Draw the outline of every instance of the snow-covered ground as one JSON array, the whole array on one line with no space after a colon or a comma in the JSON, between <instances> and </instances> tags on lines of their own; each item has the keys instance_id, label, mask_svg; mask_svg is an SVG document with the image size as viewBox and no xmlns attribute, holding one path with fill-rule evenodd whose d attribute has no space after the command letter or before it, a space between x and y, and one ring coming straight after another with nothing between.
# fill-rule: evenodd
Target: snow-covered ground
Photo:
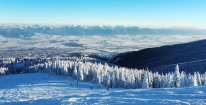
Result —
<instances>
[{"instance_id":1,"label":"snow-covered ground","mask_svg":"<svg viewBox=\"0 0 206 105\"><path fill-rule=\"evenodd\" d=\"M160 104L179 104L188 105L192 104L201 105L206 104L206 87L175 88L171 89L170 88L164 89L111 89L108 91L104 88L100 86L86 82L79 82L79 88L76 88L76 81L69 77L55 76L49 74L39 73L31 73L29 74L24 74L4 76L0 76L0 105L26 105L30 104L35 105L58 105L62 104L63 105L92 105L90 104L103 105L109 104L113 105L120 104L124 105L128 104L130 105L134 105L153 104L151 105ZM91 90L91 86L94 88Z\"/></svg>"},{"instance_id":2,"label":"snow-covered ground","mask_svg":"<svg viewBox=\"0 0 206 105\"><path fill-rule=\"evenodd\" d=\"M48 35L36 33L35 35L27 37L11 38L13 37L10 38L0 35L0 50L10 49L39 48L48 48L52 47L63 48L73 48L77 49L74 51L83 52L109 52L107 53L115 52L119 53L122 52L139 50L141 49L155 47L166 45L189 42L204 39L206 39L206 35L110 35L106 36L96 35L92 35L74 36L70 35L66 36L62 35Z\"/></svg>"}]
</instances>

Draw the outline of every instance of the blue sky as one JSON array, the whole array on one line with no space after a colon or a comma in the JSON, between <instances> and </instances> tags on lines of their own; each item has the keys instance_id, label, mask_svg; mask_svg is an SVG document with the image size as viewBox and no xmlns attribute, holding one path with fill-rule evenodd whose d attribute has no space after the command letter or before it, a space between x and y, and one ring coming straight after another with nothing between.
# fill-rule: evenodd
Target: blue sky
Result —
<instances>
[{"instance_id":1,"label":"blue sky","mask_svg":"<svg viewBox=\"0 0 206 105\"><path fill-rule=\"evenodd\" d=\"M189 27L202 28L206 27L206 0L0 0L0 23L12 23L35 24L69 24L92 25L127 25L149 27Z\"/></svg>"}]
</instances>

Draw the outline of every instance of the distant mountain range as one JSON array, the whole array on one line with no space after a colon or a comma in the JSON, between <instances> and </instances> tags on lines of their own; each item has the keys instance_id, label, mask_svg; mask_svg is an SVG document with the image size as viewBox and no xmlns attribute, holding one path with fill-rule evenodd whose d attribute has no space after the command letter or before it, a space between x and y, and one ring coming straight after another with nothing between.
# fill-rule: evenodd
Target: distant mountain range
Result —
<instances>
[{"instance_id":1,"label":"distant mountain range","mask_svg":"<svg viewBox=\"0 0 206 105\"><path fill-rule=\"evenodd\" d=\"M139 68L137 69L144 68L148 68L152 71L156 71L164 73L173 71L176 64L179 64L182 71L185 71L191 73L195 71L204 72L206 71L206 40L199 40L201 41L197 41L189 43L182 44L170 45L159 47L143 49L144 50L130 52L122 53L116 56L109 61L112 63L121 66L132 68Z\"/></svg>"},{"instance_id":2,"label":"distant mountain range","mask_svg":"<svg viewBox=\"0 0 206 105\"><path fill-rule=\"evenodd\" d=\"M148 28L133 27L117 26L91 26L71 25L48 25L0 25L0 35L6 36L9 37L24 37L34 35L34 33L39 33L51 35L192 35L199 35L206 34L206 30L196 29L175 28L158 28L160 29Z\"/></svg>"}]
</instances>

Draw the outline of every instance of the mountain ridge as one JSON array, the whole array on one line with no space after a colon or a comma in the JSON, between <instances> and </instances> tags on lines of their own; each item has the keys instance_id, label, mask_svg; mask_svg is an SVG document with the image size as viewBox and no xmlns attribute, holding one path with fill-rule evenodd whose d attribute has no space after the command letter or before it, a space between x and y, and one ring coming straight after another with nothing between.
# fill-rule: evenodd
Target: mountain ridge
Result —
<instances>
[{"instance_id":1,"label":"mountain ridge","mask_svg":"<svg viewBox=\"0 0 206 105\"><path fill-rule=\"evenodd\" d=\"M1 35L9 37L19 37L23 36L24 37L34 35L35 33L39 33L53 35L188 35L201 35L206 34L206 30L202 29L198 29L182 28L144 28L136 26L97 26L99 25L94 26L74 25L0 25L0 35Z\"/></svg>"},{"instance_id":2,"label":"mountain ridge","mask_svg":"<svg viewBox=\"0 0 206 105\"><path fill-rule=\"evenodd\" d=\"M114 57L110 60L110 62L115 64L121 66L132 68L139 68L137 69L144 68L148 68L153 71L160 71L152 68L155 68L166 65L176 64L185 62L198 61L196 60L206 59L206 50L204 46L206 46L206 40L198 40L200 41L196 41L188 43L171 45L168 45L160 47L149 48L138 51L134 51L130 52L122 53ZM168 72L171 70L166 69L168 70L161 70L161 72ZM186 70L189 72L193 72L193 70ZM206 70L200 70L204 72ZM181 64L180 67L181 69Z\"/></svg>"}]
</instances>

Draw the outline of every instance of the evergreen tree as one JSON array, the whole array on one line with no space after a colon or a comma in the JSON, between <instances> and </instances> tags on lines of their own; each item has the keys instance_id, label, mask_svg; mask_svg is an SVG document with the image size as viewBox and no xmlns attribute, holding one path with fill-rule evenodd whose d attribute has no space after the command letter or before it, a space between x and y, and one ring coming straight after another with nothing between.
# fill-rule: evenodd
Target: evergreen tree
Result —
<instances>
[{"instance_id":1,"label":"evergreen tree","mask_svg":"<svg viewBox=\"0 0 206 105\"><path fill-rule=\"evenodd\" d=\"M147 73L145 73L144 76L142 83L142 88L149 88L148 77Z\"/></svg>"},{"instance_id":2,"label":"evergreen tree","mask_svg":"<svg viewBox=\"0 0 206 105\"><path fill-rule=\"evenodd\" d=\"M174 77L173 75L174 86L176 87L180 87L180 78L179 65L177 64L175 68Z\"/></svg>"},{"instance_id":3,"label":"evergreen tree","mask_svg":"<svg viewBox=\"0 0 206 105\"><path fill-rule=\"evenodd\" d=\"M191 82L190 86L198 86L197 81L197 75L195 71L194 76L191 76Z\"/></svg>"},{"instance_id":4,"label":"evergreen tree","mask_svg":"<svg viewBox=\"0 0 206 105\"><path fill-rule=\"evenodd\" d=\"M167 79L168 77L167 86L169 88L174 87L173 82L173 74L169 73L168 72L168 76Z\"/></svg>"},{"instance_id":5,"label":"evergreen tree","mask_svg":"<svg viewBox=\"0 0 206 105\"><path fill-rule=\"evenodd\" d=\"M204 75L204 86L206 86L206 72Z\"/></svg>"},{"instance_id":6,"label":"evergreen tree","mask_svg":"<svg viewBox=\"0 0 206 105\"><path fill-rule=\"evenodd\" d=\"M201 77L199 72L197 72L197 83L200 87L202 84Z\"/></svg>"},{"instance_id":7,"label":"evergreen tree","mask_svg":"<svg viewBox=\"0 0 206 105\"><path fill-rule=\"evenodd\" d=\"M78 75L77 66L74 66L73 78L77 78Z\"/></svg>"},{"instance_id":8,"label":"evergreen tree","mask_svg":"<svg viewBox=\"0 0 206 105\"><path fill-rule=\"evenodd\" d=\"M84 75L83 71L84 72L82 68L82 65L80 65L78 71L78 76L79 80L84 80L84 76L83 73Z\"/></svg>"}]
</instances>

